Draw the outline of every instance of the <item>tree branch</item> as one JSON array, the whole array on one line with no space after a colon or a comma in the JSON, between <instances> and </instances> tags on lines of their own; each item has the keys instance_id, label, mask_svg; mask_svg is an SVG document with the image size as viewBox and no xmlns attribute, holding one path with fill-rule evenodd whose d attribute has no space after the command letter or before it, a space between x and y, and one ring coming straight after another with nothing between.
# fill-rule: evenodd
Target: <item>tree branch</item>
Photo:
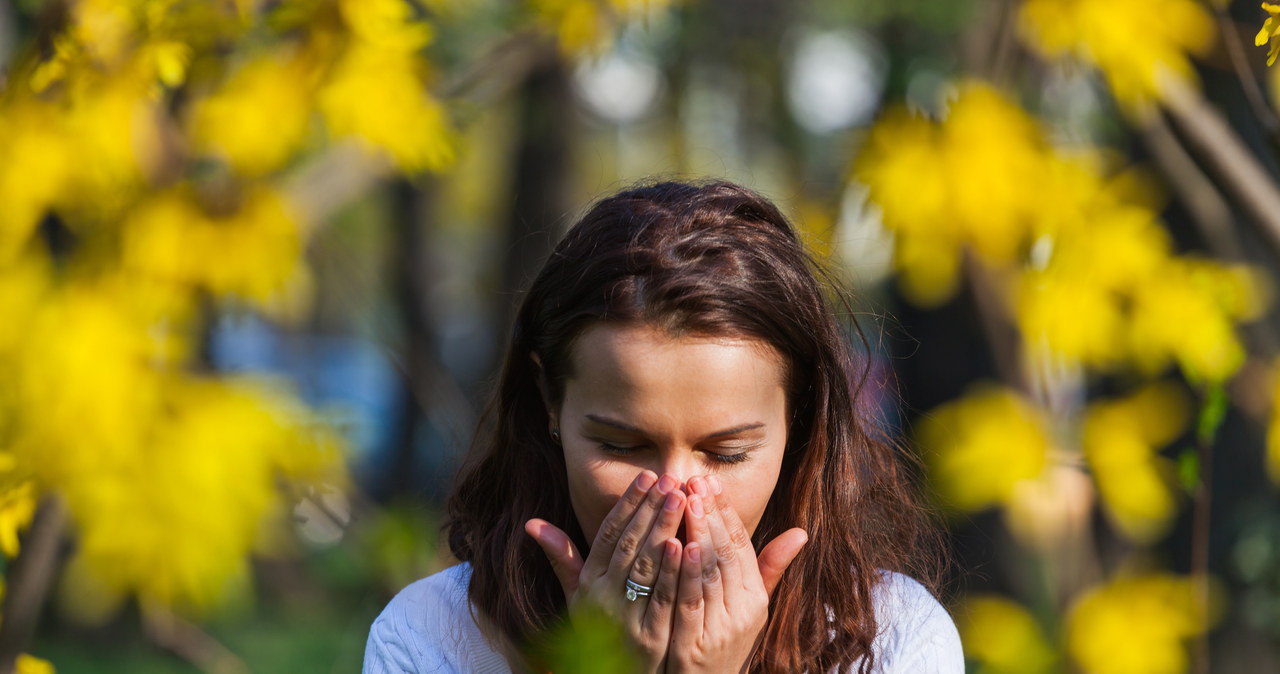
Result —
<instances>
[{"instance_id":1,"label":"tree branch","mask_svg":"<svg viewBox=\"0 0 1280 674\"><path fill-rule=\"evenodd\" d=\"M55 495L45 495L38 507L20 553L8 574L8 590L3 601L3 618L0 622L0 674L13 674L17 657L27 649L35 633L41 611L60 565L59 553L67 522L66 508Z\"/></svg>"},{"instance_id":2,"label":"tree branch","mask_svg":"<svg viewBox=\"0 0 1280 674\"><path fill-rule=\"evenodd\" d=\"M1234 70L1239 80L1251 111L1274 147L1280 150L1280 119L1268 105L1249 61L1235 24L1223 9L1218 9L1216 13L1217 23Z\"/></svg>"},{"instance_id":3,"label":"tree branch","mask_svg":"<svg viewBox=\"0 0 1280 674\"><path fill-rule=\"evenodd\" d=\"M154 643L186 660L204 672L211 674L248 674L249 669L243 661L219 642L194 624L181 618L165 607L153 604L147 604L142 607L142 620L144 633Z\"/></svg>"},{"instance_id":4,"label":"tree branch","mask_svg":"<svg viewBox=\"0 0 1280 674\"><path fill-rule=\"evenodd\" d=\"M1225 185L1253 217L1270 245L1280 254L1280 189L1250 150L1243 143L1225 119L1196 91L1185 83L1173 77L1165 77L1161 83L1165 107L1193 147L1222 178Z\"/></svg>"},{"instance_id":5,"label":"tree branch","mask_svg":"<svg viewBox=\"0 0 1280 674\"><path fill-rule=\"evenodd\" d=\"M1235 261L1244 260L1244 250L1231 226L1233 218L1230 206L1188 153L1158 111L1153 111L1140 121L1138 128L1145 143L1159 167L1175 188L1179 200L1183 202L1209 248L1219 258Z\"/></svg>"},{"instance_id":6,"label":"tree branch","mask_svg":"<svg viewBox=\"0 0 1280 674\"><path fill-rule=\"evenodd\" d=\"M390 163L352 142L343 142L332 146L285 178L284 191L290 202L298 211L301 219L300 231L305 239L330 216L351 201L364 194L380 181L391 175L392 169Z\"/></svg>"},{"instance_id":7,"label":"tree branch","mask_svg":"<svg viewBox=\"0 0 1280 674\"><path fill-rule=\"evenodd\" d=\"M980 323L987 338L989 347L1000 379L1008 386L1027 396L1033 395L1025 368L1021 337L1000 296L996 280L991 277L991 273L969 249L964 252L963 267L966 280L973 295Z\"/></svg>"}]
</instances>

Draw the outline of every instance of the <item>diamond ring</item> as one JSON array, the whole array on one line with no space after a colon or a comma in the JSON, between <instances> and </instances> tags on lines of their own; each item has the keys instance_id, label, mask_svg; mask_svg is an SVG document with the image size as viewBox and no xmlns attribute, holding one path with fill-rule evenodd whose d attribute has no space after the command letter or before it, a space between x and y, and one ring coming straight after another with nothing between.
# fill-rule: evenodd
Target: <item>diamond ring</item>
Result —
<instances>
[{"instance_id":1,"label":"diamond ring","mask_svg":"<svg viewBox=\"0 0 1280 674\"><path fill-rule=\"evenodd\" d=\"M631 602L635 601L640 597L648 597L652 592L652 587L639 584L627 577L626 584L626 590L625 595L627 600Z\"/></svg>"}]
</instances>

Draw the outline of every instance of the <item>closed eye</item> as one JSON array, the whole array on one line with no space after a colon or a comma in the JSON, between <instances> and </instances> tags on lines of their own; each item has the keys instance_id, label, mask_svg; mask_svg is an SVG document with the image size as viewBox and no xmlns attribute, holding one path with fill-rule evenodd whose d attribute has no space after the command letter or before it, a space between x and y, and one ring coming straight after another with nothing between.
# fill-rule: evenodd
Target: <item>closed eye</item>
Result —
<instances>
[{"instance_id":1,"label":"closed eye","mask_svg":"<svg viewBox=\"0 0 1280 674\"><path fill-rule=\"evenodd\" d=\"M720 464L737 464L747 461L750 457L750 450L744 450L730 453L725 453L714 451L704 452L710 462ZM599 447L602 452L614 456L624 457L632 455L645 449L646 445L622 445L600 442Z\"/></svg>"},{"instance_id":2,"label":"closed eye","mask_svg":"<svg viewBox=\"0 0 1280 674\"><path fill-rule=\"evenodd\" d=\"M749 459L750 451L742 451L734 453L730 453L708 452L711 461L716 463L727 464L735 464L744 462Z\"/></svg>"},{"instance_id":3,"label":"closed eye","mask_svg":"<svg viewBox=\"0 0 1280 674\"><path fill-rule=\"evenodd\" d=\"M605 453L618 456L624 456L631 455L645 447L642 445L617 445L604 442L599 442L599 448Z\"/></svg>"}]
</instances>

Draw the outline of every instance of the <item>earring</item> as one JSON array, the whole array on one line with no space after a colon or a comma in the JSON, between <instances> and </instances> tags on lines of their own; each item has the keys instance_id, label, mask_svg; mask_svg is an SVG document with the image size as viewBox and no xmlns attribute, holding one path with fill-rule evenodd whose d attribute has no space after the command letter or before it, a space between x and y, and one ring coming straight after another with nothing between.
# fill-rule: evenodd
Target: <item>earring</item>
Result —
<instances>
[{"instance_id":1,"label":"earring","mask_svg":"<svg viewBox=\"0 0 1280 674\"><path fill-rule=\"evenodd\" d=\"M556 443L560 443L561 439L560 431L558 426L553 426L550 432L551 436Z\"/></svg>"}]
</instances>

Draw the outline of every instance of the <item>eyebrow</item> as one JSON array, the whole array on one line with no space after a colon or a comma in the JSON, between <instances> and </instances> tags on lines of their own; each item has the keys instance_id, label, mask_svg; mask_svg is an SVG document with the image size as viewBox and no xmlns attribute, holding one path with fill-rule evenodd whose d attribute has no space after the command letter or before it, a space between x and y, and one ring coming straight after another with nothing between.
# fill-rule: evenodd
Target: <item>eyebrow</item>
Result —
<instances>
[{"instance_id":1,"label":"eyebrow","mask_svg":"<svg viewBox=\"0 0 1280 674\"><path fill-rule=\"evenodd\" d=\"M596 423L640 435L646 434L642 429L614 419L594 414L585 414L587 419ZM763 421L745 424L731 428L714 432L706 436L707 439L729 436L765 427Z\"/></svg>"}]
</instances>

